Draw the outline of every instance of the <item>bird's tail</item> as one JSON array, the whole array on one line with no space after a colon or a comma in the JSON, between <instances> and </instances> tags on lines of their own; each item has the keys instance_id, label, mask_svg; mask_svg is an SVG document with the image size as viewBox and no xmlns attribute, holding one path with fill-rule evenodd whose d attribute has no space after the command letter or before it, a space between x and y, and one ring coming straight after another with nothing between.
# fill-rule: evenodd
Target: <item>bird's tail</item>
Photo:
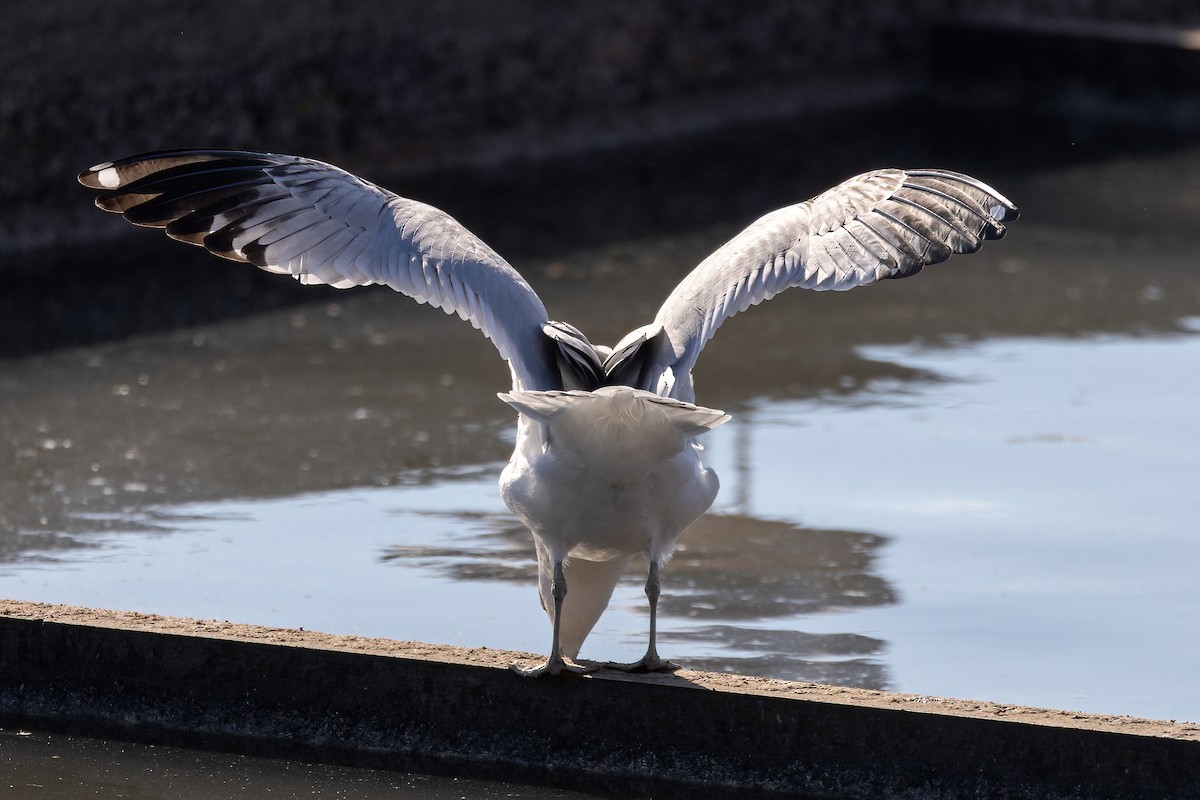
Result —
<instances>
[{"instance_id":1,"label":"bird's tail","mask_svg":"<svg viewBox=\"0 0 1200 800\"><path fill-rule=\"evenodd\" d=\"M706 432L729 420L730 416L721 411L698 406L625 386L608 386L592 391L516 391L498 396L523 415L548 426L551 445L587 454L592 461L606 453L616 460L664 459L678 453L690 437Z\"/></svg>"},{"instance_id":2,"label":"bird's tail","mask_svg":"<svg viewBox=\"0 0 1200 800\"><path fill-rule=\"evenodd\" d=\"M550 423L564 413L583 411L585 408L607 418L619 417L640 420L649 415L653 418L666 420L678 432L685 435L696 435L715 428L731 419L725 412L659 396L651 392L623 386L610 386L591 391L574 390L566 391L516 391L498 394L499 398L526 416L541 422Z\"/></svg>"}]
</instances>

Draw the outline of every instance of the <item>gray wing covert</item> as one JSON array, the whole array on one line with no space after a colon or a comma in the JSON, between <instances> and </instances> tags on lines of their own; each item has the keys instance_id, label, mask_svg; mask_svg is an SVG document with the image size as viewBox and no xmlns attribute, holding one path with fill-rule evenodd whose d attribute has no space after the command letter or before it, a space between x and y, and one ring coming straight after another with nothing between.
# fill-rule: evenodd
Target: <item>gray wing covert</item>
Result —
<instances>
[{"instance_id":1,"label":"gray wing covert","mask_svg":"<svg viewBox=\"0 0 1200 800\"><path fill-rule=\"evenodd\" d=\"M492 340L524 389L556 388L547 362L547 343L540 329L548 321L545 308L531 287L505 260L450 216L434 207L396 195L333 166L294 156L219 150L178 150L146 154L97 165L79 175L81 184L101 191L95 205L139 225L161 228L172 238L204 247L216 255L292 276L304 284L324 283L340 288L379 283L467 320Z\"/></svg>"},{"instance_id":2,"label":"gray wing covert","mask_svg":"<svg viewBox=\"0 0 1200 800\"><path fill-rule=\"evenodd\" d=\"M974 178L950 171L885 169L856 176L808 201L774 211L757 220L706 259L677 286L660 309L655 324L663 329L655 369L668 377L664 385L675 385L672 395L692 402L690 373L703 346L726 319L791 287L841 291L887 279L909 276L956 253L974 253L985 240L1002 238L1006 230L1004 224L1020 216L1015 206L995 190Z\"/></svg>"}]
</instances>

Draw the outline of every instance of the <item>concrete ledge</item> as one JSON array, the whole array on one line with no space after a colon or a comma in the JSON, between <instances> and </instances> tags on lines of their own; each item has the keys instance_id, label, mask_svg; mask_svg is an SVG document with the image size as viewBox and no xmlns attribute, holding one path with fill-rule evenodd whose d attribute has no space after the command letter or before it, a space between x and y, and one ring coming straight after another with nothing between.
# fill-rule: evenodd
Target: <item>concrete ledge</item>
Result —
<instances>
[{"instance_id":1,"label":"concrete ledge","mask_svg":"<svg viewBox=\"0 0 1200 800\"><path fill-rule=\"evenodd\" d=\"M585 678L523 680L505 668L509 661L535 658L527 654L467 649L0 600L0 724L362 766L517 779L596 791L677 796L730 796L770 790L784 796L941 798L973 796L1020 798L1193 798L1200 783L1200 726L855 690L683 670L673 676L633 677L604 672Z\"/></svg>"}]
</instances>

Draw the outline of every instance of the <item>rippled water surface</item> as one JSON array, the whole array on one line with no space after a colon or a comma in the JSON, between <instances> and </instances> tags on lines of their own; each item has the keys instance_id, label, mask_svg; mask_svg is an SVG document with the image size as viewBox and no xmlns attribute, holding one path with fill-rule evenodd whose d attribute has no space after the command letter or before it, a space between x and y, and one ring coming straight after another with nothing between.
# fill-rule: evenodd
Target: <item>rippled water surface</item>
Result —
<instances>
[{"instance_id":1,"label":"rippled water surface","mask_svg":"<svg viewBox=\"0 0 1200 800\"><path fill-rule=\"evenodd\" d=\"M698 400L735 416L704 442L723 489L711 513L689 531L664 575L660 649L688 666L937 695L1200 721L1200 593L1196 487L1200 472L1200 233L1200 151L1183 148L1150 157L1119 157L1060 166L974 170L1012 196L1026 213L1007 239L907 280L836 295L790 291L724 326L696 369ZM537 601L532 542L501 504L495 483L512 444L513 414L494 397L508 377L493 348L468 326L384 290L314 291L314 301L122 341L50 352L0 363L0 440L8 443L0 518L0 596L542 653L550 627ZM682 273L766 206L689 228L604 234L518 263L557 316L605 342L646 321ZM640 565L629 576L584 648L583 657L632 660L641 654L647 622ZM208 269L218 282L238 267L202 260L161 269ZM799 183L797 200L845 176L837 172Z\"/></svg>"}]
</instances>

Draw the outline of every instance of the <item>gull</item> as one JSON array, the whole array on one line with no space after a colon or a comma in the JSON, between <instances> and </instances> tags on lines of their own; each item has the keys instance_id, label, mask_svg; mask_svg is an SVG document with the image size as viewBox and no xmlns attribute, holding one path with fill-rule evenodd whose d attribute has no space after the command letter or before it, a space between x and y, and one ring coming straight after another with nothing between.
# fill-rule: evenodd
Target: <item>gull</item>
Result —
<instances>
[{"instance_id":1,"label":"gull","mask_svg":"<svg viewBox=\"0 0 1200 800\"><path fill-rule=\"evenodd\" d=\"M696 405L691 372L703 347L726 319L791 287L839 291L907 276L1004 235L1018 209L989 185L964 174L938 169L882 169L858 175L809 200L765 214L705 259L672 290L652 322L632 331L612 347L592 344L575 326L553 320L529 283L497 253L441 209L393 193L329 164L297 156L227 150L184 149L147 153L95 165L78 176L82 185L100 191L95 205L138 225L164 229L170 237L305 283L345 287L381 284L468 321L490 339L511 369L512 389L497 396L518 412L515 452L498 480L503 501L532 533L539 570L539 596L552 624L552 641L546 662L513 670L530 677L594 670L575 661L585 639L607 606L620 575L636 554L648 558L649 643L645 655L634 664L609 665L633 671L671 671L679 666L658 656L655 637L661 572L682 532L711 507L719 489L717 475L701 463L699 437L730 419L724 412Z\"/></svg>"}]
</instances>

